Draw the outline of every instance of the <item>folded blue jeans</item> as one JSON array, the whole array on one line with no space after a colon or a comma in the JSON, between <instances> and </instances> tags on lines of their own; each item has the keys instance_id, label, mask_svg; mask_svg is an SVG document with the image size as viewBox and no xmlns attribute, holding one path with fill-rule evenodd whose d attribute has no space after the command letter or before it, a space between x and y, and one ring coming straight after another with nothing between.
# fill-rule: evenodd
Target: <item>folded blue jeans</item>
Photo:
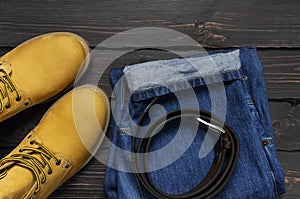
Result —
<instances>
[{"instance_id":1,"label":"folded blue jeans","mask_svg":"<svg viewBox=\"0 0 300 199\"><path fill-rule=\"evenodd\" d=\"M154 198L138 181L133 173L131 157L132 138L135 127L144 111L154 98L157 98L155 106L144 119L141 125L147 129L147 125L166 112L170 112L181 108L206 110L221 118L237 133L240 143L240 150L234 172L225 186L214 198L273 198L285 192L284 171L280 165L277 157L266 89L264 79L262 65L259 60L256 49L243 47L224 51L213 52L208 55L194 55L185 59L181 58L148 62L111 70L110 77L115 90L113 98L113 107L114 124L111 139L112 143L104 185L105 191L108 198L136 199L143 198L149 199ZM152 167L150 173L151 179L158 188L170 194L178 194L187 192L197 185L204 178L210 167L215 153L210 145L214 144L214 139L203 129L197 128L196 134L192 134L190 126L185 126L182 138L177 140L176 147L159 156L154 156L151 160ZM180 121L174 121L158 130L154 136L149 148L151 152L166 150L168 145L172 144L180 127ZM127 151L124 155L120 155L120 149ZM189 144L186 140L192 140ZM170 157L175 157L170 161Z\"/></svg>"}]
</instances>

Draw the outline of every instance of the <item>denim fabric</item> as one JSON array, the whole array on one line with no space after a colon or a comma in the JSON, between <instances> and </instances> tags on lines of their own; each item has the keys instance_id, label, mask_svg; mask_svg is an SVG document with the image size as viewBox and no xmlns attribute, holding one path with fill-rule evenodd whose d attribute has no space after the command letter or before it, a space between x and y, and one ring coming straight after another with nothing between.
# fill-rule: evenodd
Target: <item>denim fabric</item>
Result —
<instances>
[{"instance_id":1,"label":"denim fabric","mask_svg":"<svg viewBox=\"0 0 300 199\"><path fill-rule=\"evenodd\" d=\"M122 83L122 89L114 94L115 106L114 117L120 121L119 126L115 124L113 128L112 143L127 151L131 150L132 134L135 124L146 107L154 97L158 96L157 103L163 107L166 112L181 108L176 93L180 93L181 99L189 104L189 100L196 94L197 104L191 103L189 108L199 108L211 112L220 118L225 112L216 112L212 109L213 103L217 104L223 101L216 99L212 100L211 96L218 96L224 83L226 94L226 108L225 122L234 129L240 139L240 151L237 164L233 173L227 184L214 198L273 198L278 195L285 193L284 172L278 161L274 141L274 136L269 111L268 101L262 67L255 49L249 48L240 48L210 53L210 56L198 55L188 57L192 63L198 67L199 73L186 62L181 59L149 62L111 70L110 75L111 81L114 87L123 75L127 74ZM199 152L206 135L205 129L199 128L195 138L188 149L173 163L165 167L150 173L151 177L158 188L168 193L175 194L187 192L201 181L208 171L214 157L214 151L209 152L205 157L199 158ZM145 189L140 187L133 173L120 171L107 167L104 187L107 197L128 199L143 198L154 198ZM169 144L176 135L178 128L178 120L164 126L154 137L150 147L150 151L155 151ZM113 146L109 156L109 165L119 165L130 166L130 157L119 157ZM177 68L181 72L165 78L161 65ZM124 103L129 103L130 121L122 109ZM205 67L213 62L221 74L216 76L215 71ZM162 157L151 159L151 163L158 164L164 161ZM150 117L146 117L142 124L147 126ZM191 93L186 81L194 88ZM186 136L189 137L189 127L186 127ZM177 145L179 151L182 145ZM266 144L261 144L264 139ZM159 110L158 113L150 113L160 115Z\"/></svg>"}]
</instances>

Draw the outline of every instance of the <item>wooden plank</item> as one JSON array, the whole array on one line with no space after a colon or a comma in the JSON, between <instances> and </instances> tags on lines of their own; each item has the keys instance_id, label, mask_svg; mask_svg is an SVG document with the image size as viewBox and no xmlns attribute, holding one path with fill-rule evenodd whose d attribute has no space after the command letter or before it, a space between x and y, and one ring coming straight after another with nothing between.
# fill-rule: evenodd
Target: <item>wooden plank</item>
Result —
<instances>
[{"instance_id":1,"label":"wooden plank","mask_svg":"<svg viewBox=\"0 0 300 199\"><path fill-rule=\"evenodd\" d=\"M299 35L300 31L299 24L300 19L299 10L300 2L296 0L278 1L249 1L227 0L218 2L207 0L200 1L196 0L184 1L180 0L170 1L162 0L158 1L132 0L113 1L109 0L99 1L95 0L81 1L54 1L50 0L40 1L13 0L13 1L0 1L0 46L14 46L24 40L36 35L47 32L58 31L69 31L77 33L87 38L91 46L95 46L107 38L125 30L141 27L162 27L174 29L190 36L206 47L221 47L244 46L267 47L300 47L300 39Z\"/></svg>"},{"instance_id":2,"label":"wooden plank","mask_svg":"<svg viewBox=\"0 0 300 199\"><path fill-rule=\"evenodd\" d=\"M103 190L103 182L104 178L105 166L98 162L98 161L94 159L88 164L89 165L67 182L56 191L52 194L50 198L106 198ZM286 172L285 178L287 193L280 197L280 199L298 199L300 196L300 167L299 169L300 161L300 153L292 152L278 152L279 159Z\"/></svg>"},{"instance_id":3,"label":"wooden plank","mask_svg":"<svg viewBox=\"0 0 300 199\"><path fill-rule=\"evenodd\" d=\"M299 90L300 84L300 50L282 50L278 49L274 50L270 50L258 49L258 53L262 63L264 67L264 72L268 95L270 99L276 99L291 98L300 99L300 94ZM131 52L121 57L116 60L111 64L110 68L119 67L127 65L160 59L169 59L174 58L179 56L174 54L162 51L156 50L141 50L137 51ZM110 83L108 75L109 67L101 80L101 84L110 92ZM0 48L0 56L12 49L13 48ZM101 62L98 63L101 65Z\"/></svg>"},{"instance_id":4,"label":"wooden plank","mask_svg":"<svg viewBox=\"0 0 300 199\"><path fill-rule=\"evenodd\" d=\"M70 179L53 193L49 198L71 198L69 199L78 198L91 199L98 198L96 199L106 198L105 195L104 191L103 184L105 173L106 166L102 164L95 159L92 159L90 163L83 169L78 173Z\"/></svg>"},{"instance_id":5,"label":"wooden plank","mask_svg":"<svg viewBox=\"0 0 300 199\"><path fill-rule=\"evenodd\" d=\"M264 73L267 90L269 98L275 100L285 99L287 98L300 99L300 94L299 90L300 86L300 50L282 50L278 49L274 50L270 50L258 49L258 54L264 68ZM128 65L149 61L161 59L169 59L174 58L179 56L168 52L153 50L141 50L139 51L131 52L121 57L111 64L110 68L118 67ZM109 82L108 75L108 69L101 80L102 85L109 87L107 89L110 93L110 86L105 85ZM100 61L98 65L101 65Z\"/></svg>"},{"instance_id":6,"label":"wooden plank","mask_svg":"<svg viewBox=\"0 0 300 199\"><path fill-rule=\"evenodd\" d=\"M297 135L300 124L299 112L300 96L299 90L300 82L300 50L291 51L279 50L263 50L258 51L264 67L265 76L269 97L272 101L270 103L273 123L276 136L276 143L279 149L288 150L300 150L300 139ZM15 117L1 123L0 126L1 132L0 147L12 147L25 136L25 133L35 126L44 113L50 106L52 102L44 104L38 105L19 114ZM113 67L118 67L152 60L173 58L178 56L167 52L148 50L142 50L129 53L121 57L111 64L110 68ZM109 93L111 93L111 87L108 75L108 68L100 81L101 87ZM3 54L11 49L11 48L0 49L0 53ZM289 82L290 86L286 86ZM293 100L288 99L293 98Z\"/></svg>"},{"instance_id":7,"label":"wooden plank","mask_svg":"<svg viewBox=\"0 0 300 199\"><path fill-rule=\"evenodd\" d=\"M96 198L99 199L106 198L104 192L103 183L106 166L102 164L98 161L96 159L92 159L91 162L78 173L70 179L55 191L49 198L77 198L92 199ZM281 199L298 199L300 196L300 167L299 169L300 161L300 152L278 152L278 157L281 164L285 170L285 178L287 193L280 197L277 198Z\"/></svg>"},{"instance_id":8,"label":"wooden plank","mask_svg":"<svg viewBox=\"0 0 300 199\"><path fill-rule=\"evenodd\" d=\"M300 138L299 134L300 124L300 104L294 105L289 102L279 101L270 101L271 116L274 130L275 134L275 143L278 150L291 151L300 151ZM25 136L38 122L46 110L50 107L51 103L46 103L48 104L39 105L29 109L6 121L0 123L1 134L0 141L0 149L7 149L7 152L14 147L22 140ZM5 153L0 151L0 157L4 157Z\"/></svg>"},{"instance_id":9,"label":"wooden plank","mask_svg":"<svg viewBox=\"0 0 300 199\"><path fill-rule=\"evenodd\" d=\"M262 63L264 67L264 72L269 98L274 99L291 98L295 98L300 99L300 94L299 90L300 84L300 50L259 50L258 53L260 57Z\"/></svg>"},{"instance_id":10,"label":"wooden plank","mask_svg":"<svg viewBox=\"0 0 300 199\"><path fill-rule=\"evenodd\" d=\"M275 143L277 147L277 150L292 151L300 151L300 138L299 134L300 124L300 104L298 103L294 105L289 102L271 101L270 104L271 114L273 127L275 135Z\"/></svg>"},{"instance_id":11,"label":"wooden plank","mask_svg":"<svg viewBox=\"0 0 300 199\"><path fill-rule=\"evenodd\" d=\"M300 167L299 169L300 161L300 153L298 152L278 152L278 157L281 164L285 170L285 181L286 185L287 193L278 198L283 199L296 199L300 198L300 191L299 193L300 187Z\"/></svg>"}]
</instances>

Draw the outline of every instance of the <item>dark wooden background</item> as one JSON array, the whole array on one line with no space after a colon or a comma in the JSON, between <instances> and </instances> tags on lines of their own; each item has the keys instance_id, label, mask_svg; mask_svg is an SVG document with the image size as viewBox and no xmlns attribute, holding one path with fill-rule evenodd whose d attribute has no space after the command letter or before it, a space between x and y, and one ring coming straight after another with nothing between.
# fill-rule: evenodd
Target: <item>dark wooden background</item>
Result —
<instances>
[{"instance_id":1,"label":"dark wooden background","mask_svg":"<svg viewBox=\"0 0 300 199\"><path fill-rule=\"evenodd\" d=\"M42 1L0 0L0 55L4 54L23 41L39 34L56 31L68 31L77 33L89 40L91 49L109 37L126 30L139 27L164 27L179 31L192 37L208 50L221 49L242 46L256 47L264 67L265 76L268 92L272 118L279 158L286 172L286 179L287 193L280 198L300 198L300 91L300 0L249 0L245 1L235 0L216 1L212 0L173 0L146 1L142 0L110 0L64 1L48 0ZM102 184L105 172L105 166L93 159L85 168L54 192L50 198L105 198ZM4 157L9 151L17 145L29 129L33 128L51 103L47 103L32 108L11 119L0 124L0 158ZM146 50L127 54L116 61L111 67L125 65L157 59L169 58L173 55L152 50ZM106 91L110 92L109 80L106 75L99 83Z\"/></svg>"}]
</instances>

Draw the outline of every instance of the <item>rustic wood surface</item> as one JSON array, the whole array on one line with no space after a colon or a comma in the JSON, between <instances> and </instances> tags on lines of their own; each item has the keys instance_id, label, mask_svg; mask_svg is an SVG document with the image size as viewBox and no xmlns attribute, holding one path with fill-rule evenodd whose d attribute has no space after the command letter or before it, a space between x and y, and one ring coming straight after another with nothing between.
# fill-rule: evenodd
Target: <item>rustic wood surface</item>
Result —
<instances>
[{"instance_id":1,"label":"rustic wood surface","mask_svg":"<svg viewBox=\"0 0 300 199\"><path fill-rule=\"evenodd\" d=\"M251 0L247 1L227 0L218 2L209 0L171 1L164 0L156 1L125 0L119 1L108 0L96 1L55 1L51 0L41 1L15 1L0 1L0 55L6 53L22 41L42 33L57 31L70 31L80 34L88 40L92 48L109 37L122 31L134 28L152 26L170 28L181 32L190 36L204 46L207 50L222 49L239 46L250 46L258 48L258 53L263 64L269 99L279 159L286 172L287 193L279 198L300 198L300 94L299 90L300 82L300 2L296 0L278 1L263 1ZM105 198L102 184L106 167L94 159L82 170L52 194L49 198ZM0 139L0 158L5 156L11 149L15 147L28 131L34 127L52 102L32 107L15 117L0 123L1 134ZM113 63L111 67L126 65L152 60L171 58L175 55L149 50L128 53ZM109 93L111 89L107 75L102 78L99 84Z\"/></svg>"}]
</instances>

